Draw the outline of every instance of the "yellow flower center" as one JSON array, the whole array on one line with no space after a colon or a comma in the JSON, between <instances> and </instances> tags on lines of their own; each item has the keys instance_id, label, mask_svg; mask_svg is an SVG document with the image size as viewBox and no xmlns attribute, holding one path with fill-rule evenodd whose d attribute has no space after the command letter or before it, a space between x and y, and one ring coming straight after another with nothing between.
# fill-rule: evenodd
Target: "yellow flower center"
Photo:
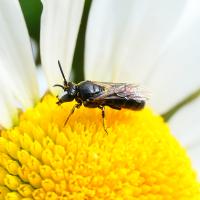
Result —
<instances>
[{"instance_id":1,"label":"yellow flower center","mask_svg":"<svg viewBox=\"0 0 200 200\"><path fill-rule=\"evenodd\" d=\"M118 111L106 107L106 123L108 130L108 136L104 130L102 124L101 111L98 109L90 109L83 106L74 113L65 127L64 123L74 103L65 103L60 106L56 105L56 98L48 95L32 109L28 110L21 115L19 125L10 130L5 130L1 132L0 143L0 199L29 200L33 199L38 200L46 199L71 200L103 199L114 200L133 199L152 200L187 200L200 199L200 186L197 180L196 175L191 166L190 161L185 151L171 134L169 129L160 116L155 115L149 108L139 111L122 110Z\"/></svg>"}]
</instances>

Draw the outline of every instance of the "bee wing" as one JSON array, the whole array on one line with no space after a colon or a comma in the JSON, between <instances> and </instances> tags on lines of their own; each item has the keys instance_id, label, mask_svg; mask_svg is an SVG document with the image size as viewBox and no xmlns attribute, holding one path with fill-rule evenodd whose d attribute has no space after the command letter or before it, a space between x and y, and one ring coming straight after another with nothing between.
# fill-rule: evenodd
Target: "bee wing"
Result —
<instances>
[{"instance_id":1,"label":"bee wing","mask_svg":"<svg viewBox=\"0 0 200 200\"><path fill-rule=\"evenodd\" d=\"M93 100L98 101L102 101L108 99L117 99L121 98L139 100L137 101L143 100L145 101L150 98L146 90L143 88L137 85L125 83L118 83L100 82L93 82L96 84L104 88L104 92L93 97Z\"/></svg>"}]
</instances>

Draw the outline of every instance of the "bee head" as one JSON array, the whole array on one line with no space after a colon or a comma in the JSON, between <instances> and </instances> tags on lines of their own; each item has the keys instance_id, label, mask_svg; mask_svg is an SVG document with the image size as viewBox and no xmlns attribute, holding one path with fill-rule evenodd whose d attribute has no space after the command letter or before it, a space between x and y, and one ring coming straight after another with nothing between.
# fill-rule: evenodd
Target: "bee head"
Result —
<instances>
[{"instance_id":1,"label":"bee head","mask_svg":"<svg viewBox=\"0 0 200 200\"><path fill-rule=\"evenodd\" d=\"M75 95L68 90L66 90L58 96L58 101L56 103L59 105L63 103L73 101L75 97Z\"/></svg>"},{"instance_id":2,"label":"bee head","mask_svg":"<svg viewBox=\"0 0 200 200\"><path fill-rule=\"evenodd\" d=\"M76 85L75 84L71 82L67 82L67 80L66 79L60 63L58 60L58 66L59 64L60 71L64 80L64 84L63 85L57 84L56 84L53 86L60 87L65 91L62 93L58 96L57 95L58 100L57 104L59 105L65 102L68 102L73 101L76 95L77 91Z\"/></svg>"}]
</instances>

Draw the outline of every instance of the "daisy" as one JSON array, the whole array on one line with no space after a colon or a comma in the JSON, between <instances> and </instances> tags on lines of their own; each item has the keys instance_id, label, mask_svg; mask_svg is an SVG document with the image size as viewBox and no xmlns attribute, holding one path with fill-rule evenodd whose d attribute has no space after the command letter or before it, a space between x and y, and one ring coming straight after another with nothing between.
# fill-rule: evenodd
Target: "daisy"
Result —
<instances>
[{"instance_id":1,"label":"daisy","mask_svg":"<svg viewBox=\"0 0 200 200\"><path fill-rule=\"evenodd\" d=\"M1 0L0 15L0 79L1 88L0 99L0 122L1 126L0 149L0 199L7 199L164 199L198 199L200 195L200 190L195 171L185 150L171 133L170 129L163 119L148 107L138 112L126 110L118 111L106 108L106 120L109 132L107 136L102 127L100 110L96 109L90 109L82 107L75 113L66 126L62 125L75 102L67 103L60 106L56 105L56 98L52 94L57 93L51 85L63 82L56 62L61 61L66 76L70 74L73 56L85 1L61 1L43 0L43 10L41 24L40 44L42 65L45 75L49 92L41 99L39 92L29 38L19 4L17 0ZM197 58L199 53L196 49L199 45L196 39L198 35L199 5L198 1L178 2L169 1L163 2L133 1L95 0L92 3L87 25L85 49L85 75L86 79L101 81L132 82L139 82L147 86L153 93L151 105L156 112L165 112L199 87ZM195 157L199 147L193 142L198 140L198 130L193 122L191 127L179 122L189 119L196 120L194 113L188 118L192 110L198 114L197 107L199 103L198 99L172 118L172 129L174 133L183 134L181 141L191 155L194 167L198 170L198 163ZM191 137L191 141L185 141L187 137L188 132Z\"/></svg>"}]
</instances>

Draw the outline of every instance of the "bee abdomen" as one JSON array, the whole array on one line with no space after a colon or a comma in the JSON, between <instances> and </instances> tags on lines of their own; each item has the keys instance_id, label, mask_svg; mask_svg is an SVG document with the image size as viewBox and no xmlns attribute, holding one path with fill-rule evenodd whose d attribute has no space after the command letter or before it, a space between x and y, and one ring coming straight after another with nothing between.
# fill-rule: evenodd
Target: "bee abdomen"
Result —
<instances>
[{"instance_id":1,"label":"bee abdomen","mask_svg":"<svg viewBox=\"0 0 200 200\"><path fill-rule=\"evenodd\" d=\"M145 101L143 100L139 101L133 100L127 100L123 103L125 104L121 106L124 108L125 108L133 110L139 110L143 109L145 105Z\"/></svg>"},{"instance_id":2,"label":"bee abdomen","mask_svg":"<svg viewBox=\"0 0 200 200\"><path fill-rule=\"evenodd\" d=\"M110 106L112 108L122 108L134 110L142 110L140 109L144 108L145 104L145 101L143 100L139 100L141 101L137 100L129 99L128 100L124 98L122 99L118 99L106 100L104 103L104 105Z\"/></svg>"}]
</instances>

